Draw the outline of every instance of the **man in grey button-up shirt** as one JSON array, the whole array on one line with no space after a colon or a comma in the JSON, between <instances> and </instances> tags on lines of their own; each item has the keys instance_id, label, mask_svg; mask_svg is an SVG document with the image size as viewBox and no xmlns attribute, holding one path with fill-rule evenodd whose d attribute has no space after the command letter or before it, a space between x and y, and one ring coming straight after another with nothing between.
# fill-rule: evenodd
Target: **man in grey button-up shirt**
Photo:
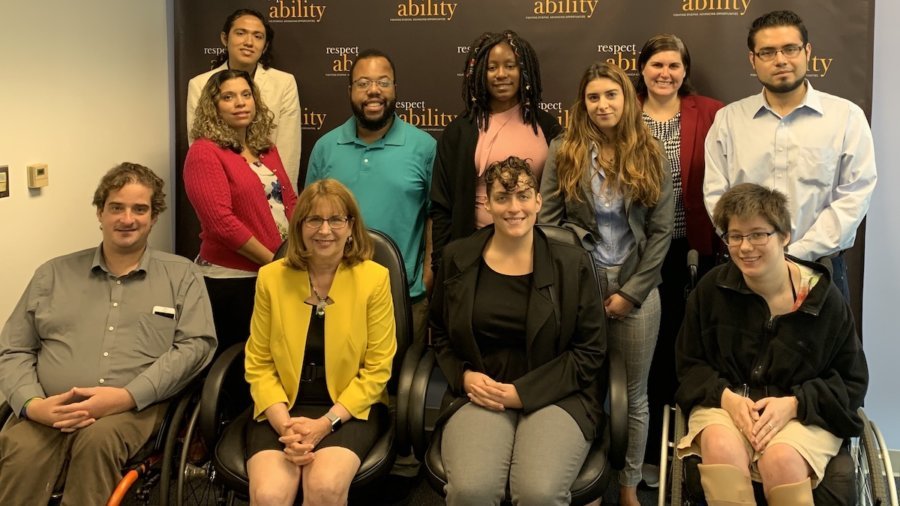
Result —
<instances>
[{"instance_id":1,"label":"man in grey button-up shirt","mask_svg":"<svg viewBox=\"0 0 900 506\"><path fill-rule=\"evenodd\" d=\"M165 412L165 400L180 391L211 359L216 343L213 321L203 279L189 260L146 247L149 233L165 206L162 180L146 167L125 162L104 175L93 198L103 236L101 246L53 259L39 268L0 334L0 390L18 416L0 435L0 504L46 503L67 460L68 466L63 504L104 504L120 477L120 467L148 441Z\"/></svg>"}]
</instances>

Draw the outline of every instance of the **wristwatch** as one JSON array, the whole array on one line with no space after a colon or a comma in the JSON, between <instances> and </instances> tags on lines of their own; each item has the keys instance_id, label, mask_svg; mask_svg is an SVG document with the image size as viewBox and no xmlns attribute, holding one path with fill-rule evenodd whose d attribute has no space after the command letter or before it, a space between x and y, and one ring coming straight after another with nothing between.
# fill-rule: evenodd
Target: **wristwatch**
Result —
<instances>
[{"instance_id":1,"label":"wristwatch","mask_svg":"<svg viewBox=\"0 0 900 506\"><path fill-rule=\"evenodd\" d=\"M327 411L324 416L330 421L331 425L332 432L336 431L341 427L342 423L341 417L337 415L330 411Z\"/></svg>"}]
</instances>

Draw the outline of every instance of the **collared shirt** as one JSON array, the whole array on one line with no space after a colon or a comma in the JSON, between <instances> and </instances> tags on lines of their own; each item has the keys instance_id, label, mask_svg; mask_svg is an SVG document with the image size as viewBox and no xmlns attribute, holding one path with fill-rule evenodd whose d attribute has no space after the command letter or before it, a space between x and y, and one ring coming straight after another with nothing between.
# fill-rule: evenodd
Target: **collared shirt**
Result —
<instances>
[{"instance_id":1,"label":"collared shirt","mask_svg":"<svg viewBox=\"0 0 900 506\"><path fill-rule=\"evenodd\" d=\"M635 239L628 222L625 207L625 199L621 193L612 191L603 185L606 179L605 173L597 161L599 153L598 147L594 145L591 151L591 184L593 201L599 235L597 242L591 251L595 263L604 267L609 267L621 265L635 246Z\"/></svg>"},{"instance_id":2,"label":"collared shirt","mask_svg":"<svg viewBox=\"0 0 900 506\"><path fill-rule=\"evenodd\" d=\"M751 182L779 190L787 196L791 214L791 242L787 252L798 258L814 260L851 247L855 240L856 230L866 213L876 181L874 150L870 128L861 109L848 100L815 90L807 80L807 92L802 103L783 118L768 105L763 93L732 103L719 111L706 139L706 166L704 182L704 200L710 216L721 194L738 183Z\"/></svg>"},{"instance_id":3,"label":"collared shirt","mask_svg":"<svg viewBox=\"0 0 900 506\"><path fill-rule=\"evenodd\" d=\"M310 156L306 184L332 177L348 187L357 199L366 226L383 232L392 238L399 248L405 263L410 294L414 299L425 294L423 276L425 244L424 234L429 204L432 170L437 143L432 136L416 128L395 115L392 126L382 138L368 145L357 137L355 116L318 140Z\"/></svg>"},{"instance_id":4,"label":"collared shirt","mask_svg":"<svg viewBox=\"0 0 900 506\"><path fill-rule=\"evenodd\" d=\"M211 359L216 343L212 313L203 280L193 263L180 257L147 248L134 272L118 277L109 272L99 247L56 258L39 267L0 334L0 388L17 414L28 399L59 394L75 387L109 386L126 388L134 399L138 410L171 396L187 385Z\"/></svg>"}]
</instances>

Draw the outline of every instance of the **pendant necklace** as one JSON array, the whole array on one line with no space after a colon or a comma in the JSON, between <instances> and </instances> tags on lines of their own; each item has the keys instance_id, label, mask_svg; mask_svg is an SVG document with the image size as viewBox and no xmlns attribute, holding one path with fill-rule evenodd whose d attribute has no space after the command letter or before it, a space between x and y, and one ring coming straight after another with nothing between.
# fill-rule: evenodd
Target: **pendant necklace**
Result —
<instances>
[{"instance_id":1,"label":"pendant necklace","mask_svg":"<svg viewBox=\"0 0 900 506\"><path fill-rule=\"evenodd\" d=\"M330 301L330 299L327 295L323 297L319 293L317 289L311 273L310 271L309 276L310 282L310 286L313 292L316 301L314 304L316 307L316 315L319 317L323 317L325 314L325 308Z\"/></svg>"}]
</instances>

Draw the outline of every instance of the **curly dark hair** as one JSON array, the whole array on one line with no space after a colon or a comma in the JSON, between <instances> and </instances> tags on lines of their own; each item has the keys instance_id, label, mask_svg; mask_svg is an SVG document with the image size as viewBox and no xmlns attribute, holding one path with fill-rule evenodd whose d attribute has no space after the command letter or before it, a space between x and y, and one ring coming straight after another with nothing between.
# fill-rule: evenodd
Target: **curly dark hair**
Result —
<instances>
[{"instance_id":1,"label":"curly dark hair","mask_svg":"<svg viewBox=\"0 0 900 506\"><path fill-rule=\"evenodd\" d=\"M504 160L495 162L489 165L483 174L488 192L488 198L490 198L491 189L494 181L499 181L500 183L507 192L514 192L518 185L522 176L526 177L525 185L529 188L534 188L537 192L536 183L536 179L529 165L528 161L515 156L511 156Z\"/></svg>"},{"instance_id":2,"label":"curly dark hair","mask_svg":"<svg viewBox=\"0 0 900 506\"><path fill-rule=\"evenodd\" d=\"M542 90L539 64L535 51L529 43L512 30L506 30L501 33L485 32L472 43L465 63L462 93L465 109L463 116L475 119L479 128L484 130L488 129L490 116L490 97L486 81L488 57L492 48L500 43L508 43L515 54L520 72L518 97L522 112L523 121L532 125L535 135L538 130L537 115L536 111L541 101Z\"/></svg>"},{"instance_id":3,"label":"curly dark hair","mask_svg":"<svg viewBox=\"0 0 900 506\"><path fill-rule=\"evenodd\" d=\"M248 84L252 92L256 109L256 113L250 125L247 129L245 142L248 148L256 155L269 150L272 145L270 135L275 126L273 115L262 101L260 91L248 73L240 70L225 69L212 75L204 87L195 110L195 117L190 134L193 139L207 138L214 142L221 147L239 153L243 148L243 140L239 138L235 130L226 124L219 114L217 105L223 83L232 79L244 79Z\"/></svg>"},{"instance_id":4,"label":"curly dark hair","mask_svg":"<svg viewBox=\"0 0 900 506\"><path fill-rule=\"evenodd\" d=\"M222 32L227 38L234 23L238 18L249 15L258 18L264 27L266 35L266 44L258 63L267 69L270 67L273 57L273 47L275 35L274 31L264 16L259 12L254 9L238 9L228 16L223 26ZM228 61L229 57L228 52L226 47L224 51L211 61L211 69L217 68Z\"/></svg>"},{"instance_id":5,"label":"curly dark hair","mask_svg":"<svg viewBox=\"0 0 900 506\"><path fill-rule=\"evenodd\" d=\"M166 194L163 190L164 181L150 169L145 166L128 162L123 162L108 171L101 179L94 193L92 203L98 211L102 211L111 192L120 190L127 184L135 183L140 184L152 190L151 205L151 217L155 218L167 209L165 201Z\"/></svg>"}]
</instances>

